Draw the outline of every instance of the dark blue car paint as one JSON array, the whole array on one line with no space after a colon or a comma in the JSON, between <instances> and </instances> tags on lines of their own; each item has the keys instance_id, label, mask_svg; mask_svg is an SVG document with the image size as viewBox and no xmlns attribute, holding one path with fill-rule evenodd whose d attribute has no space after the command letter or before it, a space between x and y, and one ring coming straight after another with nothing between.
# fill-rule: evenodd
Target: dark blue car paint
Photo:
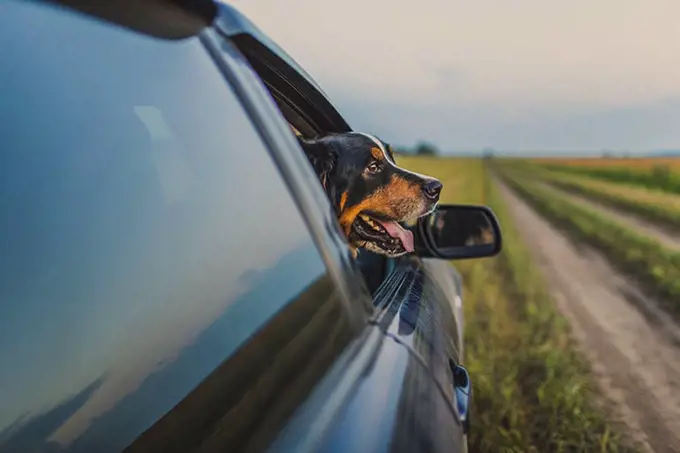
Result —
<instances>
[{"instance_id":1,"label":"dark blue car paint","mask_svg":"<svg viewBox=\"0 0 680 453\"><path fill-rule=\"evenodd\" d=\"M463 451L460 443L461 427L452 414L449 406L432 384L429 374L420 361L391 338L382 335L379 347L371 358L365 362L358 377L355 370L347 383L346 376L339 377L336 385L343 384L351 387L344 392L348 398L344 402L339 395L331 414L326 414L328 395L333 395L332 386L328 385L328 394L313 395L307 407L303 407L298 417L294 419L278 441L272 447L271 451L320 452L450 452Z\"/></svg>"},{"instance_id":2,"label":"dark blue car paint","mask_svg":"<svg viewBox=\"0 0 680 453\"><path fill-rule=\"evenodd\" d=\"M462 355L459 349L459 327L453 315L456 310L449 302L456 296L447 293L440 283L446 280L431 273L441 271L440 264L435 260L421 260L405 258L385 281L373 299L378 311L372 321L388 335L404 346L425 365L430 372L445 400L449 402L455 418L466 417L468 404L467 397L462 402L454 390L459 390L454 379L454 370L466 372L460 363Z\"/></svg>"},{"instance_id":3,"label":"dark blue car paint","mask_svg":"<svg viewBox=\"0 0 680 453\"><path fill-rule=\"evenodd\" d=\"M467 404L454 391L454 374L461 352L459 312L451 303L461 292L452 269L439 261L408 258L390 262L390 275L372 300L343 242L327 200L270 96L246 61L224 36L231 32L252 33L277 52L282 52L231 7L219 4L221 32L208 28L197 38L171 42L148 38L46 6L13 1L4 3L0 45L4 58L0 84L5 102L0 107L0 216L0 452L237 451L464 451L461 420ZM265 245L273 236L286 247L265 247L271 257L255 266L246 265L247 243ZM182 149L166 135L154 108L160 105L166 120L191 148ZM219 246L242 222L255 222L237 246ZM267 206L252 212L236 203L253 206L267 196ZM153 187L151 174L171 182L170 186ZM253 189L248 183L265 180L267 186ZM175 78L182 88L162 86ZM159 84L143 88L145 77ZM192 184L177 181L199 175Z\"/></svg>"}]
</instances>

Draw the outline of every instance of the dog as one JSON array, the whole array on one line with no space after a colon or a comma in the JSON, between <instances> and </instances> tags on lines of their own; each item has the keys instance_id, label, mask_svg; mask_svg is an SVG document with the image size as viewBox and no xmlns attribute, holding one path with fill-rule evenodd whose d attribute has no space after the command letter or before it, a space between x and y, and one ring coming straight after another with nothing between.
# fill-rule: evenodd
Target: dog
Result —
<instances>
[{"instance_id":1,"label":"dog","mask_svg":"<svg viewBox=\"0 0 680 453\"><path fill-rule=\"evenodd\" d=\"M431 227L434 243L444 247L458 247L480 245L493 244L496 238L488 218L484 214L470 215L456 215L455 213L441 214L434 221Z\"/></svg>"},{"instance_id":2,"label":"dog","mask_svg":"<svg viewBox=\"0 0 680 453\"><path fill-rule=\"evenodd\" d=\"M353 256L357 256L359 247L389 257L398 257L414 251L413 233L399 224L412 221L435 211L443 185L435 178L412 172L397 166L391 146L372 135L356 132L324 135L320 138L308 139L298 135L298 140L314 170L335 211L341 228L347 239Z\"/></svg>"}]
</instances>

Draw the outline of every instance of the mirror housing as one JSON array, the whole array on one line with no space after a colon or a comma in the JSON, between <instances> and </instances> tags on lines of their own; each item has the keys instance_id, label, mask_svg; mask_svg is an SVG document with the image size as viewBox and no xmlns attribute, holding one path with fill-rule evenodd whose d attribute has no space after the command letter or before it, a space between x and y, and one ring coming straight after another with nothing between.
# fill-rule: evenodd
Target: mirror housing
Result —
<instances>
[{"instance_id":1,"label":"mirror housing","mask_svg":"<svg viewBox=\"0 0 680 453\"><path fill-rule=\"evenodd\" d=\"M433 257L451 260L477 258L495 256L502 250L502 236L499 223L492 209L486 206L474 205L450 204L452 205L439 205L435 211L430 214L419 219L413 230L415 242L415 255L422 257Z\"/></svg>"}]
</instances>

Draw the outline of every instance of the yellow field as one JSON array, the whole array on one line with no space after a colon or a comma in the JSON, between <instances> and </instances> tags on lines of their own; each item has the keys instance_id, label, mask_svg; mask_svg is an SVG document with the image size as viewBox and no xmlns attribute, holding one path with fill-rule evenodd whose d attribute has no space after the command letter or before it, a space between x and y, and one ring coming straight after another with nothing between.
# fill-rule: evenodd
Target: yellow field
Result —
<instances>
[{"instance_id":1,"label":"yellow field","mask_svg":"<svg viewBox=\"0 0 680 453\"><path fill-rule=\"evenodd\" d=\"M592 177L617 183L623 185L635 185L675 193L680 193L680 158L533 158L526 161L537 166Z\"/></svg>"},{"instance_id":2,"label":"yellow field","mask_svg":"<svg viewBox=\"0 0 680 453\"><path fill-rule=\"evenodd\" d=\"M652 169L657 166L667 166L673 170L680 172L680 158L675 158L671 157L665 158L552 158L546 157L544 158L532 158L531 161L541 164L569 166L601 168L622 167L639 169L641 170Z\"/></svg>"},{"instance_id":3,"label":"yellow field","mask_svg":"<svg viewBox=\"0 0 680 453\"><path fill-rule=\"evenodd\" d=\"M448 158L430 157L398 156L398 164L417 172L438 177L444 183L441 195L441 203L479 203L481 192L477 192L478 185L473 183L471 188L470 180L474 178L480 178L481 163L480 159L466 158Z\"/></svg>"}]
</instances>

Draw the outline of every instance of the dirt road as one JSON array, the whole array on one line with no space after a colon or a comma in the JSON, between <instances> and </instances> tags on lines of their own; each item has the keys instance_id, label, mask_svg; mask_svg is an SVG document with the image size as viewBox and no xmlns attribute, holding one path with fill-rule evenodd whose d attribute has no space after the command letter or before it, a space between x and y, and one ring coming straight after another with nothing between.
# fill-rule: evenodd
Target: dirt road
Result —
<instances>
[{"instance_id":1,"label":"dirt road","mask_svg":"<svg viewBox=\"0 0 680 453\"><path fill-rule=\"evenodd\" d=\"M553 191L557 192L571 201L605 215L615 221L644 236L652 238L671 250L680 251L680 234L665 227L657 225L635 214L627 213L615 208L608 206L601 202L592 200L580 195L573 194L542 182L541 186Z\"/></svg>"},{"instance_id":2,"label":"dirt road","mask_svg":"<svg viewBox=\"0 0 680 453\"><path fill-rule=\"evenodd\" d=\"M576 247L506 187L499 183L503 195L523 236L545 276L560 310L570 319L574 335L591 363L596 381L614 418L630 438L640 443L645 452L680 452L680 328L650 300L641 294L631 282L614 271L600 255L581 246Z\"/></svg>"}]
</instances>

